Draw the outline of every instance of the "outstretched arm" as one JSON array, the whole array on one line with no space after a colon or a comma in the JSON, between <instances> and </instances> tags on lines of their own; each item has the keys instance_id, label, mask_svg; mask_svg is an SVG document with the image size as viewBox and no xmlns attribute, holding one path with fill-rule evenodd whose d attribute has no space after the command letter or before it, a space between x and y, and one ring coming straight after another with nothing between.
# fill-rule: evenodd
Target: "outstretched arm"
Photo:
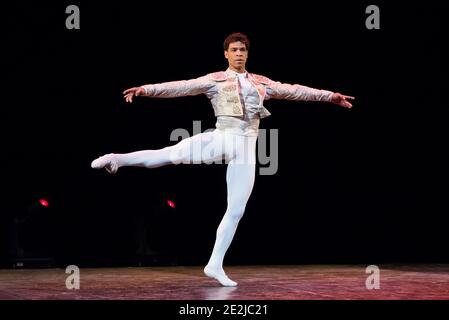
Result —
<instances>
[{"instance_id":1,"label":"outstretched arm","mask_svg":"<svg viewBox=\"0 0 449 320\"><path fill-rule=\"evenodd\" d=\"M205 93L214 86L214 84L208 75L194 79L168 82L156 84L150 84L138 87L134 87L126 90L123 93L126 102L131 103L134 96L143 96L163 98L171 98L196 95Z\"/></svg>"},{"instance_id":2,"label":"outstretched arm","mask_svg":"<svg viewBox=\"0 0 449 320\"><path fill-rule=\"evenodd\" d=\"M339 105L343 107L351 108L352 104L347 100L352 100L356 98L350 96L342 95L342 94L326 90L322 90L309 87L297 84L287 84L273 81L267 78L265 81L268 81L267 92L267 98L294 100L305 101L321 101L330 102Z\"/></svg>"}]
</instances>

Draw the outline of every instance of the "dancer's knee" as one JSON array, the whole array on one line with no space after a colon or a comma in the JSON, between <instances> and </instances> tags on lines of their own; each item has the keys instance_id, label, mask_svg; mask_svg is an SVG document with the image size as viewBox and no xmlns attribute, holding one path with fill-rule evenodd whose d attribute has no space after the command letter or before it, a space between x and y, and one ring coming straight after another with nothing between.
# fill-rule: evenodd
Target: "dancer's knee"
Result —
<instances>
[{"instance_id":1,"label":"dancer's knee","mask_svg":"<svg viewBox=\"0 0 449 320\"><path fill-rule=\"evenodd\" d=\"M229 206L227 214L228 214L231 219L238 222L242 217L244 213L245 209L245 205L231 205L233 206Z\"/></svg>"},{"instance_id":2,"label":"dancer's knee","mask_svg":"<svg viewBox=\"0 0 449 320\"><path fill-rule=\"evenodd\" d=\"M175 146L169 146L162 149L161 150L161 151L164 155L165 160L169 163L177 165L177 164L184 163L185 161L186 156L182 149L177 145L173 145Z\"/></svg>"},{"instance_id":3,"label":"dancer's knee","mask_svg":"<svg viewBox=\"0 0 449 320\"><path fill-rule=\"evenodd\" d=\"M191 144L186 141L182 141L177 144L176 145L164 148L164 150L167 154L167 156L170 162L175 165L180 164L188 164L192 162L192 151Z\"/></svg>"},{"instance_id":4,"label":"dancer's knee","mask_svg":"<svg viewBox=\"0 0 449 320\"><path fill-rule=\"evenodd\" d=\"M167 165L172 163L170 158L169 156L170 152L169 147L166 147L161 149L155 150L150 150L145 152L144 156L142 156L141 165L148 168L153 168Z\"/></svg>"}]
</instances>

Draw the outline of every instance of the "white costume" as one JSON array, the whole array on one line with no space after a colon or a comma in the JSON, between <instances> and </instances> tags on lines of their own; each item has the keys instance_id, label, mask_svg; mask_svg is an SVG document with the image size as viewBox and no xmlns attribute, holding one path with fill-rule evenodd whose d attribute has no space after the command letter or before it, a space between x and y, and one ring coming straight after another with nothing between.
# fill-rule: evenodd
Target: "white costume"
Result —
<instances>
[{"instance_id":1,"label":"white costume","mask_svg":"<svg viewBox=\"0 0 449 320\"><path fill-rule=\"evenodd\" d=\"M210 162L224 158L228 164L226 177L227 183L227 209L217 231L216 239L212 254L208 263L204 270L206 275L215 279L225 286L234 286L238 284L226 276L223 269L223 260L226 252L233 238L240 219L243 215L247 201L252 191L255 176L256 144L260 119L270 115L268 111L263 105L263 101L271 98L280 99L318 101L330 101L333 92L325 90L320 90L298 85L285 84L273 81L265 77L248 73L238 73L229 69L224 72L213 73L196 79L141 86L145 89L145 95L151 97L169 98L201 94L206 94L211 101L217 119L215 131L197 134L174 145L157 150L147 150L134 152L126 154L109 154L92 161L92 168L105 168L109 173L114 173L122 166L139 166L149 168L154 168L170 164Z\"/></svg>"}]
</instances>

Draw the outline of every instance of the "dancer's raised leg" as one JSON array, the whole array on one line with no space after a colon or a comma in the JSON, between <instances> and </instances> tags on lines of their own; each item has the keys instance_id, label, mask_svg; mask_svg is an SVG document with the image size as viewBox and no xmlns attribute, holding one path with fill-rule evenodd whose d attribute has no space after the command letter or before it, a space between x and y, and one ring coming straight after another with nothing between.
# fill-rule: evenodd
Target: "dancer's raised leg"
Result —
<instances>
[{"instance_id":1,"label":"dancer's raised leg","mask_svg":"<svg viewBox=\"0 0 449 320\"><path fill-rule=\"evenodd\" d=\"M95 159L91 164L92 168L99 169L104 168L111 173L115 173L120 167L129 166L133 166L151 168L159 167L171 164L188 163L200 163L203 161L211 161L221 159L224 153L223 142L223 134L213 131L198 134L188 138L184 139L175 145L156 150L145 150L122 154L117 154L111 153ZM205 150L211 152L203 152Z\"/></svg>"}]
</instances>

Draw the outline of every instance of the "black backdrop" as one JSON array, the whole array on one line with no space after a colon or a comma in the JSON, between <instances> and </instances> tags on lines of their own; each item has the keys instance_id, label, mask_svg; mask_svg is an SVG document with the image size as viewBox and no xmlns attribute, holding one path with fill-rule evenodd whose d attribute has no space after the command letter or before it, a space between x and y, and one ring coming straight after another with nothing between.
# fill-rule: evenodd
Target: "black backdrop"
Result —
<instances>
[{"instance_id":1,"label":"black backdrop","mask_svg":"<svg viewBox=\"0 0 449 320\"><path fill-rule=\"evenodd\" d=\"M264 4L245 4L229 2L176 4L169 2L75 2L53 4L42 2L16 4L5 8L6 35L3 39L4 88L1 109L2 165L1 260L7 266L10 256L12 218L23 215L40 196L50 200L51 223L32 224L22 236L25 243L39 243L44 237L58 264L111 265L132 265L138 242L138 231L143 218L150 229L152 246L177 252L180 264L205 264L212 248L216 229L226 207L225 165L181 165L148 170L140 168L123 168L114 176L90 169L90 161L105 153L159 148L174 143L168 139L173 128L184 128L192 132L192 120L201 121L203 130L214 127L214 116L207 98L202 96L163 100L140 98L131 105L124 103L121 93L124 89L142 84L192 78L227 68L222 49L223 39L231 32L240 31L247 34L252 42L247 69L275 80L337 91L356 97L353 110L348 110L329 104L269 100L266 105L273 115L263 120L260 127L279 129L279 170L274 176L257 176L253 193L225 262L229 264L266 263L320 263L449 262L448 245L448 103L447 26L443 22L446 10L439 4L377 3L380 9L381 30L367 30L365 9L370 3L283 2L277 1ZM65 7L70 4L80 5L80 30L67 30ZM161 209L165 198L176 200L177 210Z\"/></svg>"}]
</instances>

